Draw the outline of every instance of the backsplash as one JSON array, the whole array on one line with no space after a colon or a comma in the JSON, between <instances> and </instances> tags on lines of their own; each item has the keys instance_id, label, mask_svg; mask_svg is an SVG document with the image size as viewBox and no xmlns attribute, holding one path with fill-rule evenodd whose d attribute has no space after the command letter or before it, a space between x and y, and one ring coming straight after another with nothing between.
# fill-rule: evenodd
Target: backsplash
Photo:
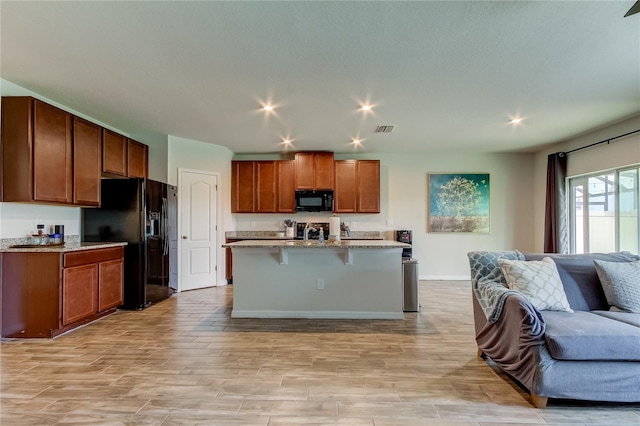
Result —
<instances>
[{"instance_id":1,"label":"backsplash","mask_svg":"<svg viewBox=\"0 0 640 426\"><path fill-rule=\"evenodd\" d=\"M4 238L0 239L0 250L5 249L11 246L16 245L21 245L30 244L30 240L28 236L17 238ZM65 235L65 243L80 243L80 235Z\"/></svg>"},{"instance_id":2,"label":"backsplash","mask_svg":"<svg viewBox=\"0 0 640 426\"><path fill-rule=\"evenodd\" d=\"M80 235L80 219L81 209L78 207L71 207L35 204L2 202L1 204L0 227L0 238L26 238L35 232L37 223L44 224L46 232L50 232L50 227L54 225L64 225L66 235Z\"/></svg>"}]
</instances>

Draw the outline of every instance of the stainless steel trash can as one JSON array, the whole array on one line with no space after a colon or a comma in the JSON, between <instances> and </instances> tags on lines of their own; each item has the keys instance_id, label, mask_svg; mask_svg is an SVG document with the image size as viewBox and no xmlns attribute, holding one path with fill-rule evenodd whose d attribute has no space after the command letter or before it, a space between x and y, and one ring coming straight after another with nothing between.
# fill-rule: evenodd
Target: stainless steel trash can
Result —
<instances>
[{"instance_id":1,"label":"stainless steel trash can","mask_svg":"<svg viewBox=\"0 0 640 426\"><path fill-rule=\"evenodd\" d=\"M420 307L419 300L418 273L418 260L411 258L403 258L403 311L408 312L418 312Z\"/></svg>"}]
</instances>

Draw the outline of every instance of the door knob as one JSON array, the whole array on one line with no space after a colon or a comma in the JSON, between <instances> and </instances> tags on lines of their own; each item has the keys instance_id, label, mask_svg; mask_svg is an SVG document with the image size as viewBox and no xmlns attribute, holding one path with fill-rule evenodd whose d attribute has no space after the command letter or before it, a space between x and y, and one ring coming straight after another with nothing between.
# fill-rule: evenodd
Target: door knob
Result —
<instances>
[{"instance_id":1,"label":"door knob","mask_svg":"<svg viewBox=\"0 0 640 426\"><path fill-rule=\"evenodd\" d=\"M185 236L182 236L182 239L186 239L189 237Z\"/></svg>"}]
</instances>

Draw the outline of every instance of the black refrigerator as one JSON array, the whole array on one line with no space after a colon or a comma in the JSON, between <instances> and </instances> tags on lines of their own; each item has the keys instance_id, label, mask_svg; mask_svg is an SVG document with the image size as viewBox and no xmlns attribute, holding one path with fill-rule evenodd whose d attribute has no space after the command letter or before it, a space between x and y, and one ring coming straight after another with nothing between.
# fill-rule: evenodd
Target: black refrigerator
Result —
<instances>
[{"instance_id":1,"label":"black refrigerator","mask_svg":"<svg viewBox=\"0 0 640 426\"><path fill-rule=\"evenodd\" d=\"M177 258L177 196L176 187L152 180L151 179L101 179L101 206L97 208L82 208L82 242L128 242L124 249L124 303L120 308L127 309L142 309L167 298L177 290L176 274Z\"/></svg>"}]
</instances>

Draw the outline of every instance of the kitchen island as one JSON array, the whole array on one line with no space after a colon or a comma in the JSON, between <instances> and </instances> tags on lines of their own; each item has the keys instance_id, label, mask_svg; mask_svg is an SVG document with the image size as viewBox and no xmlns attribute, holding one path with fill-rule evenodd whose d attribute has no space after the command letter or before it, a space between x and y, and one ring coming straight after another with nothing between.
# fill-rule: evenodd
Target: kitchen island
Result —
<instances>
[{"instance_id":1,"label":"kitchen island","mask_svg":"<svg viewBox=\"0 0 640 426\"><path fill-rule=\"evenodd\" d=\"M369 319L402 319L402 249L409 244L387 240L353 240L321 243L317 241L285 240L246 240L223 245L233 251L234 265L233 318L314 318Z\"/></svg>"}]
</instances>

